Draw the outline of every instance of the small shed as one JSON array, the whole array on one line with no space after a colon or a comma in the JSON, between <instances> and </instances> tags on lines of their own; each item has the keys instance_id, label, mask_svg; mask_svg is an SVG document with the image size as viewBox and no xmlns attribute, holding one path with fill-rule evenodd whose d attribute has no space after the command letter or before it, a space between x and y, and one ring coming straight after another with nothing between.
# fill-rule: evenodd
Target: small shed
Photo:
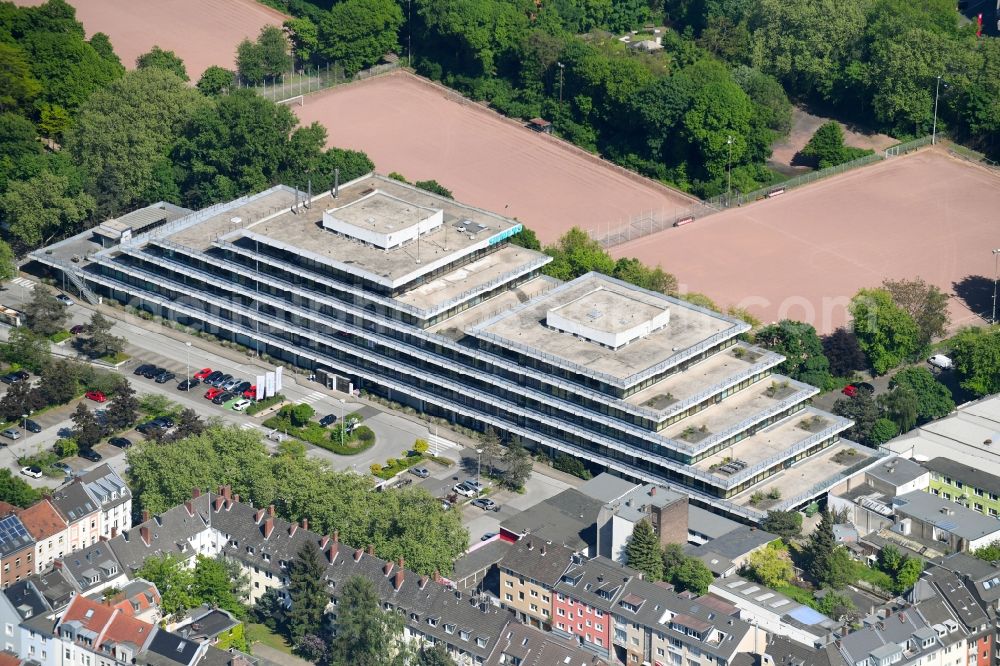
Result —
<instances>
[{"instance_id":1,"label":"small shed","mask_svg":"<svg viewBox=\"0 0 1000 666\"><path fill-rule=\"evenodd\" d=\"M541 118L534 118L529 121L529 127L535 131L547 134L552 134L552 123Z\"/></svg>"}]
</instances>

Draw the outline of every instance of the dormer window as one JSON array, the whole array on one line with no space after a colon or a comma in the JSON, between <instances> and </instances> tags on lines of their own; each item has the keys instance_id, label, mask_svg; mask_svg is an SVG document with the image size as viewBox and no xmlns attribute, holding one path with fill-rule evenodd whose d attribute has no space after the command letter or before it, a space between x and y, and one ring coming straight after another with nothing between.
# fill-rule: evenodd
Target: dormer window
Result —
<instances>
[{"instance_id":1,"label":"dormer window","mask_svg":"<svg viewBox=\"0 0 1000 666\"><path fill-rule=\"evenodd\" d=\"M454 634L456 627L454 624L445 624L444 627L445 633L450 634Z\"/></svg>"},{"instance_id":2,"label":"dormer window","mask_svg":"<svg viewBox=\"0 0 1000 666\"><path fill-rule=\"evenodd\" d=\"M476 642L477 646L481 648L482 648L486 647L487 643L487 639L482 637L477 637Z\"/></svg>"},{"instance_id":3,"label":"dormer window","mask_svg":"<svg viewBox=\"0 0 1000 666\"><path fill-rule=\"evenodd\" d=\"M438 619L436 618L428 618L427 621L428 625L435 627L438 625Z\"/></svg>"},{"instance_id":4,"label":"dormer window","mask_svg":"<svg viewBox=\"0 0 1000 666\"><path fill-rule=\"evenodd\" d=\"M465 630L461 630L459 634L462 641L468 641L470 637L470 632Z\"/></svg>"},{"instance_id":5,"label":"dormer window","mask_svg":"<svg viewBox=\"0 0 1000 666\"><path fill-rule=\"evenodd\" d=\"M255 549L251 546L247 546L246 548L246 552L249 554L253 555L255 553Z\"/></svg>"},{"instance_id":6,"label":"dormer window","mask_svg":"<svg viewBox=\"0 0 1000 666\"><path fill-rule=\"evenodd\" d=\"M271 560L271 558L269 554L267 553L262 553L262 557L265 562L270 562Z\"/></svg>"}]
</instances>

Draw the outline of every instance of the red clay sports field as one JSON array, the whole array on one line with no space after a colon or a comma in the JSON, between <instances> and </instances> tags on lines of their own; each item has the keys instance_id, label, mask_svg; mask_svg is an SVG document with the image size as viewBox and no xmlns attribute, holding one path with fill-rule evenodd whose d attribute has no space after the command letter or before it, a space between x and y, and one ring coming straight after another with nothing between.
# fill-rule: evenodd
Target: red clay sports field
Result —
<instances>
[{"instance_id":1,"label":"red clay sports field","mask_svg":"<svg viewBox=\"0 0 1000 666\"><path fill-rule=\"evenodd\" d=\"M255 38L263 26L271 24L281 26L286 16L253 0L67 0L76 10L77 18L84 26L88 38L98 31L108 34L115 50L125 67L132 69L138 56L150 50L154 45L174 52L184 60L189 77L195 83L204 70L212 64L234 69L236 46L246 37ZM44 0L14 0L15 4L24 6L41 4Z\"/></svg>"},{"instance_id":2,"label":"red clay sports field","mask_svg":"<svg viewBox=\"0 0 1000 666\"><path fill-rule=\"evenodd\" d=\"M846 322L846 303L859 288L877 286L886 278L922 278L952 294L952 284L970 275L994 279L994 258L990 249L1000 247L1000 176L985 168L952 156L940 146L893 158L790 191L776 198L717 213L686 226L669 230L612 248L614 256L634 256L676 274L685 289L705 293L723 306L742 305L767 323L786 317L810 322L823 334ZM983 322L954 296L950 308L953 326Z\"/></svg>"},{"instance_id":3,"label":"red clay sports field","mask_svg":"<svg viewBox=\"0 0 1000 666\"><path fill-rule=\"evenodd\" d=\"M399 172L412 181L434 179L452 191L458 200L516 218L531 228L543 242L552 241L572 227L619 226L624 218L646 209L671 213L685 209L697 200L602 161L566 143L532 131L481 106L461 99L458 95L408 73L398 72L308 96L303 107L293 107L303 123L319 122L328 128L330 145L366 151L380 173Z\"/></svg>"}]
</instances>

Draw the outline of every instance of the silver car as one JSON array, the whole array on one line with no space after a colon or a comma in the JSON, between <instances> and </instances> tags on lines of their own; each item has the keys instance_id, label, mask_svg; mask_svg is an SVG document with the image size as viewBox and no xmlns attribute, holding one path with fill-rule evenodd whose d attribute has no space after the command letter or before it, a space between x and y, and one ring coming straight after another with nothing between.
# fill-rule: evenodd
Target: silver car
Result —
<instances>
[{"instance_id":1,"label":"silver car","mask_svg":"<svg viewBox=\"0 0 1000 666\"><path fill-rule=\"evenodd\" d=\"M7 428L0 433L5 437L12 440L16 440L20 439L22 435L18 429L14 428Z\"/></svg>"}]
</instances>

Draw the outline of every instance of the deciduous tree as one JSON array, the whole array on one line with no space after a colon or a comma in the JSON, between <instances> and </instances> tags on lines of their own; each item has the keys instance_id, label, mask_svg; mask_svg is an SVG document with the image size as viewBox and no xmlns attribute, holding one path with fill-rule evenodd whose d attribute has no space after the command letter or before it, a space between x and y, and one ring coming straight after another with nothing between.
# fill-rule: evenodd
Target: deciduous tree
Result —
<instances>
[{"instance_id":1,"label":"deciduous tree","mask_svg":"<svg viewBox=\"0 0 1000 666\"><path fill-rule=\"evenodd\" d=\"M533 461L529 453L518 440L514 439L510 444L503 459L505 470L503 474L503 484L512 490L520 490L531 476L533 465Z\"/></svg>"},{"instance_id":2,"label":"deciduous tree","mask_svg":"<svg viewBox=\"0 0 1000 666\"><path fill-rule=\"evenodd\" d=\"M989 328L966 328L953 338L953 345L952 355L962 387L978 396L1000 392L1000 326L995 325Z\"/></svg>"},{"instance_id":3,"label":"deciduous tree","mask_svg":"<svg viewBox=\"0 0 1000 666\"><path fill-rule=\"evenodd\" d=\"M51 359L50 344L47 338L37 334L25 327L20 327L12 330L9 335L7 344L3 348L4 358L11 363L16 363L36 373L40 373L49 363Z\"/></svg>"},{"instance_id":4,"label":"deciduous tree","mask_svg":"<svg viewBox=\"0 0 1000 666\"><path fill-rule=\"evenodd\" d=\"M180 559L170 554L146 558L142 565L136 573L137 577L144 579L155 584L160 594L161 600L160 607L167 616L178 617L197 604L197 598L191 593L194 581L194 572L186 567Z\"/></svg>"},{"instance_id":5,"label":"deciduous tree","mask_svg":"<svg viewBox=\"0 0 1000 666\"><path fill-rule=\"evenodd\" d=\"M399 5L391 0L345 0L334 5L318 27L318 47L325 57L338 63L349 77L367 66L375 64L383 56L398 49L398 32L403 23L402 11Z\"/></svg>"},{"instance_id":6,"label":"deciduous tree","mask_svg":"<svg viewBox=\"0 0 1000 666\"><path fill-rule=\"evenodd\" d=\"M11 240L21 248L32 249L47 243L56 236L72 234L79 230L93 217L95 210L95 199L78 188L68 177L46 171L25 180L11 181L6 192L0 195L0 214L6 221Z\"/></svg>"},{"instance_id":7,"label":"deciduous tree","mask_svg":"<svg viewBox=\"0 0 1000 666\"><path fill-rule=\"evenodd\" d=\"M878 396L877 403L884 412L886 416L896 424L901 432L905 433L913 429L918 419L918 398L914 392L903 386L897 386L891 390Z\"/></svg>"},{"instance_id":8,"label":"deciduous tree","mask_svg":"<svg viewBox=\"0 0 1000 666\"><path fill-rule=\"evenodd\" d=\"M833 413L854 421L852 427L844 433L846 437L867 446L876 446L871 435L881 414L878 406L870 394L866 391L858 391L854 397L841 397L834 404Z\"/></svg>"},{"instance_id":9,"label":"deciduous tree","mask_svg":"<svg viewBox=\"0 0 1000 666\"><path fill-rule=\"evenodd\" d=\"M120 431L128 428L136 423L139 413L139 402L131 384L128 380L122 379L116 388L115 393L108 406L105 413L107 426L113 431Z\"/></svg>"},{"instance_id":10,"label":"deciduous tree","mask_svg":"<svg viewBox=\"0 0 1000 666\"><path fill-rule=\"evenodd\" d=\"M933 339L944 336L950 323L950 317L948 311L948 295L942 292L937 286L929 284L919 277L912 280L883 280L883 287L891 294L893 302L908 313L917 325L920 333L919 342L922 347L926 347Z\"/></svg>"},{"instance_id":11,"label":"deciduous tree","mask_svg":"<svg viewBox=\"0 0 1000 666\"><path fill-rule=\"evenodd\" d=\"M756 551L751 554L748 561L748 567L753 577L759 582L769 587L773 587L785 584L792 580L794 573L793 567L787 552L784 548L768 547Z\"/></svg>"},{"instance_id":12,"label":"deciduous tree","mask_svg":"<svg viewBox=\"0 0 1000 666\"><path fill-rule=\"evenodd\" d=\"M139 56L136 61L136 69L156 68L160 68L173 73L179 78L184 81L190 81L183 60L170 50L164 50L159 47L154 45L150 51Z\"/></svg>"},{"instance_id":13,"label":"deciduous tree","mask_svg":"<svg viewBox=\"0 0 1000 666\"><path fill-rule=\"evenodd\" d=\"M207 68L203 73L195 86L206 96L217 96L227 92L234 86L235 80L235 73L222 67L213 65Z\"/></svg>"},{"instance_id":14,"label":"deciduous tree","mask_svg":"<svg viewBox=\"0 0 1000 666\"><path fill-rule=\"evenodd\" d=\"M755 335L755 343L783 355L786 359L778 367L778 371L794 379L805 382L824 390L832 386L832 378L829 371L829 363L823 352L822 344L813 325L786 319L774 324L760 328Z\"/></svg>"},{"instance_id":15,"label":"deciduous tree","mask_svg":"<svg viewBox=\"0 0 1000 666\"><path fill-rule=\"evenodd\" d=\"M897 366L920 349L920 333L916 323L906 311L894 303L890 293L883 289L862 289L852 298L849 308L853 321L853 327L861 348L866 354L872 367L877 374L884 374L889 370Z\"/></svg>"},{"instance_id":16,"label":"deciduous tree","mask_svg":"<svg viewBox=\"0 0 1000 666\"><path fill-rule=\"evenodd\" d=\"M954 411L955 405L950 389L945 385L937 380L931 372L923 367L907 367L896 373L890 381L890 388L900 387L909 391L916 397L918 422L924 422L940 418Z\"/></svg>"},{"instance_id":17,"label":"deciduous tree","mask_svg":"<svg viewBox=\"0 0 1000 666\"><path fill-rule=\"evenodd\" d=\"M20 478L14 476L8 468L0 468L0 501L7 502L21 508L26 508L34 504L42 497L42 490L36 490Z\"/></svg>"},{"instance_id":18,"label":"deciduous tree","mask_svg":"<svg viewBox=\"0 0 1000 666\"><path fill-rule=\"evenodd\" d=\"M781 511L773 510L768 512L761 525L763 529L787 540L800 536L802 524L802 515L796 511Z\"/></svg>"},{"instance_id":19,"label":"deciduous tree","mask_svg":"<svg viewBox=\"0 0 1000 666\"><path fill-rule=\"evenodd\" d=\"M867 366L866 358L853 331L843 327L839 327L823 339L823 351L830 365L830 372L836 377L849 377L856 371L864 370Z\"/></svg>"},{"instance_id":20,"label":"deciduous tree","mask_svg":"<svg viewBox=\"0 0 1000 666\"><path fill-rule=\"evenodd\" d=\"M81 448L87 449L91 448L98 443L103 436L103 428L97 421L94 415L86 406L83 402L80 402L71 417L74 424L73 436Z\"/></svg>"}]
</instances>

